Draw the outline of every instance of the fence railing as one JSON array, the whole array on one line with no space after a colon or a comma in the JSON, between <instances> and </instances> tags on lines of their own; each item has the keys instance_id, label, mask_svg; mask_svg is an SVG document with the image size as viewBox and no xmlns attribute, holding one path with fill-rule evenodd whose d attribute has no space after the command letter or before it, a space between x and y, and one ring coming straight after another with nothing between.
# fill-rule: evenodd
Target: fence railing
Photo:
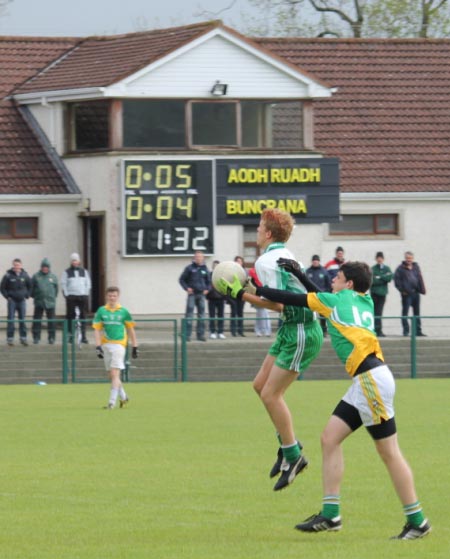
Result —
<instances>
[{"instance_id":1,"label":"fence railing","mask_svg":"<svg viewBox=\"0 0 450 559\"><path fill-rule=\"evenodd\" d=\"M256 335L255 327L262 319L254 317L220 319L226 339L210 338L210 318L202 319L206 341L197 341L196 330L199 318L189 319L192 330L191 342L187 339L188 319L136 319L136 328L140 350L139 359L132 360L126 355L126 366L122 375L124 382L151 382L252 380L275 337L279 321L276 316L271 316L272 336ZM40 343L33 343L32 330L33 319L22 320L27 328L28 347L20 343L17 319L14 346L6 345L6 332L7 320L0 320L0 329L5 331L5 343L0 361L0 383L29 383L33 382L72 383L108 382L108 376L104 369L103 361L97 359L94 349L95 343L89 319L85 321L89 344L78 344L75 337L70 338L70 325L65 319L55 319L56 337L55 343L48 344L47 320L39 321L42 325ZM416 337L416 317L408 317L411 335L407 337L402 336L402 324L400 316L383 317L383 330L387 337L379 339L387 363L396 377L450 377L450 316L420 316L424 337ZM333 378L346 378L343 366L339 363L327 337L321 353L304 374L304 379ZM231 321L242 322L244 336L231 336Z\"/></svg>"}]
</instances>

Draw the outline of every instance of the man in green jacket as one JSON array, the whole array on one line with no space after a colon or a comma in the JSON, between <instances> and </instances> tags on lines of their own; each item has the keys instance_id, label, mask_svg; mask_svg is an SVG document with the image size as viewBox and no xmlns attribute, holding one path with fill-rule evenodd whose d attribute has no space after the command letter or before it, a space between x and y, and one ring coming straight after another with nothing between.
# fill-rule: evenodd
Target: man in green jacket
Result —
<instances>
[{"instance_id":1,"label":"man in green jacket","mask_svg":"<svg viewBox=\"0 0 450 559\"><path fill-rule=\"evenodd\" d=\"M381 320L388 290L388 283L392 280L393 274L390 268L384 264L384 252L378 251L375 258L377 263L372 268L372 272L373 278L370 293L374 303L375 327L375 331L378 337L386 337L382 330L382 320Z\"/></svg>"},{"instance_id":2,"label":"man in green jacket","mask_svg":"<svg viewBox=\"0 0 450 559\"><path fill-rule=\"evenodd\" d=\"M48 259L44 258L41 263L40 270L32 276L31 296L34 300L34 311L33 318L34 320L32 330L34 344L39 344L41 335L42 319L45 311L48 322L48 344L54 344L55 340L55 321L54 323L55 313L56 299L58 292L58 281L56 275L50 272L50 263Z\"/></svg>"}]
</instances>

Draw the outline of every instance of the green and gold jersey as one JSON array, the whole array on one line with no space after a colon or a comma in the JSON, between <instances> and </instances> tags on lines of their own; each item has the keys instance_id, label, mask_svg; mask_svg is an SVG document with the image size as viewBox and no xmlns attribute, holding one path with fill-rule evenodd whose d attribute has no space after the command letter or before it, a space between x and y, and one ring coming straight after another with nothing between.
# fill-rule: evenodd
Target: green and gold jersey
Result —
<instances>
[{"instance_id":1,"label":"green and gold jersey","mask_svg":"<svg viewBox=\"0 0 450 559\"><path fill-rule=\"evenodd\" d=\"M103 330L102 343L112 343L119 344L126 346L128 337L127 334L127 328L134 327L135 324L128 310L119 305L113 309L106 305L99 308L95 314L92 325L95 330Z\"/></svg>"},{"instance_id":2,"label":"green and gold jersey","mask_svg":"<svg viewBox=\"0 0 450 559\"><path fill-rule=\"evenodd\" d=\"M307 298L308 307L312 310L327 318L331 342L339 359L343 362L348 373L353 377L358 367L367 356L373 353L380 359L384 360L378 340L374 332L374 316L373 301L369 294L358 293L353 290L346 290L335 293L308 293Z\"/></svg>"}]
</instances>

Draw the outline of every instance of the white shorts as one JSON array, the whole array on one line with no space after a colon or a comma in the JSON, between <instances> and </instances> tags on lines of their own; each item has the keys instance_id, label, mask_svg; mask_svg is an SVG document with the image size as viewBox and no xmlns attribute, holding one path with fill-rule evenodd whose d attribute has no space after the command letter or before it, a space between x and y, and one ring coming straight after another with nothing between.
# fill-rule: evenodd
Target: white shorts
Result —
<instances>
[{"instance_id":1,"label":"white shorts","mask_svg":"<svg viewBox=\"0 0 450 559\"><path fill-rule=\"evenodd\" d=\"M370 426L377 425L394 417L395 380L388 366L382 365L373 369L353 377L351 386L342 399L349 404L357 409L359 413L364 426Z\"/></svg>"},{"instance_id":2,"label":"white shorts","mask_svg":"<svg viewBox=\"0 0 450 559\"><path fill-rule=\"evenodd\" d=\"M104 353L104 361L105 369L108 371L113 368L122 370L125 369L125 347L120 344L107 343L102 346Z\"/></svg>"}]
</instances>

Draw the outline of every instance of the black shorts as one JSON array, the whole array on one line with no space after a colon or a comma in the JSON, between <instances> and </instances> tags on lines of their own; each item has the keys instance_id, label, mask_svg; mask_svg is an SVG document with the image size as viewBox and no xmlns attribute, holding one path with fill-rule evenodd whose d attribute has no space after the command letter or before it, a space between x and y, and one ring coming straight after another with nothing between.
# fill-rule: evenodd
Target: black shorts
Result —
<instances>
[{"instance_id":1,"label":"black shorts","mask_svg":"<svg viewBox=\"0 0 450 559\"><path fill-rule=\"evenodd\" d=\"M358 409L341 399L332 414L338 417L348 425L352 431L356 431L362 424L362 421ZM373 439L376 440L386 438L396 433L396 429L395 418L393 417L386 421L383 421L379 424L366 427L367 430Z\"/></svg>"}]
</instances>

